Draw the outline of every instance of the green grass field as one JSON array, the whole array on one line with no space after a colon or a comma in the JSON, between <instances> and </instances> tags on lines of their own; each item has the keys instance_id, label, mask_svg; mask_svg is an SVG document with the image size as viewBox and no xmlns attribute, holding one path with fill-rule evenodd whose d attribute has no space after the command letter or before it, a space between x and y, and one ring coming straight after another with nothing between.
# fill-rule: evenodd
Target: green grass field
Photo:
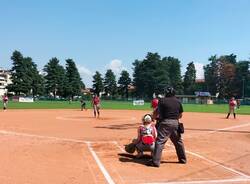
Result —
<instances>
[{"instance_id":1,"label":"green grass field","mask_svg":"<svg viewBox=\"0 0 250 184\"><path fill-rule=\"evenodd\" d=\"M8 105L9 110L10 109L80 109L80 102L74 101L70 103L66 101L38 101L31 103L26 103L14 102L10 101ZM184 111L187 112L197 112L218 113L227 113L228 111L228 106L227 104L215 105L211 105L189 104L184 104ZM151 112L150 103L146 103L142 106L133 106L132 102L110 101L102 101L102 105L101 108L106 109L121 109L142 110L150 110ZM250 106L243 106L243 105L237 110L237 114L250 114ZM89 101L87 103L87 108L91 108L91 105Z\"/></svg>"}]
</instances>

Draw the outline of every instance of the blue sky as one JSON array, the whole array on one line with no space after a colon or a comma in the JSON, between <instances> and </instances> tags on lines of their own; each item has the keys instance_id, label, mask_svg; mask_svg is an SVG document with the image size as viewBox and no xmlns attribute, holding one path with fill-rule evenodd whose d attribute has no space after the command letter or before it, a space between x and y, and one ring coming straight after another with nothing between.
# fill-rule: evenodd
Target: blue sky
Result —
<instances>
[{"instance_id":1,"label":"blue sky","mask_svg":"<svg viewBox=\"0 0 250 184\"><path fill-rule=\"evenodd\" d=\"M83 80L87 85L91 87L92 75L97 70L103 73L111 67L118 75L121 69L126 69L132 74L132 64L135 59L143 59L147 52L157 52L162 56L174 56L181 60L183 73L187 65L191 61L195 62L199 73L198 78L202 75L200 72L203 65L208 63L208 57L215 54L221 55L234 53L241 60L250 58L250 0L244 0L131 0L45 0L41 1L27 0L0 0L0 67L11 68L10 56L14 50L19 50L26 56L32 57L40 69L53 57L57 57L63 66L66 58L72 58L78 66Z\"/></svg>"}]
</instances>

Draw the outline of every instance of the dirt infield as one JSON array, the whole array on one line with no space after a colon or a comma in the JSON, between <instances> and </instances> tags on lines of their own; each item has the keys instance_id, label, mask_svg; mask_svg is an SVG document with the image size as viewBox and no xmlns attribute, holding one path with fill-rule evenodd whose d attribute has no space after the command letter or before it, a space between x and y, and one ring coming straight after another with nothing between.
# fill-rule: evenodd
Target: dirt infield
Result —
<instances>
[{"instance_id":1,"label":"dirt infield","mask_svg":"<svg viewBox=\"0 0 250 184\"><path fill-rule=\"evenodd\" d=\"M130 155L125 153L123 149L123 145L129 142L132 138L136 136L136 130L145 111L117 110L101 110L101 118L97 119L93 118L93 111L67 110L9 110L4 112L0 111L0 151L1 155L0 160L0 183L7 184L49 184L65 184L106 183L111 184L115 183L124 184L149 183L193 184L198 183L250 183L250 116L238 116L236 120L232 119L225 119L225 114L195 113L184 113L182 121L185 125L186 131L183 137L187 153L188 163L185 165L177 163L177 159L174 148L169 140L164 150L161 167L159 168L152 168L144 165L150 156L141 159L137 159Z\"/></svg>"}]
</instances>

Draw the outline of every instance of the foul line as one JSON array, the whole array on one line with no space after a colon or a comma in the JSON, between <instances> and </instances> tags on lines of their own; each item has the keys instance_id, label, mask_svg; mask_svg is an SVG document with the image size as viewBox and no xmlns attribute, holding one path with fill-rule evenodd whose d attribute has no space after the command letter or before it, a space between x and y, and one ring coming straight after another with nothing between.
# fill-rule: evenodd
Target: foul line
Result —
<instances>
[{"instance_id":1,"label":"foul line","mask_svg":"<svg viewBox=\"0 0 250 184\"><path fill-rule=\"evenodd\" d=\"M199 158L204 160L208 162L219 166L227 170L239 175L249 179L250 181L250 176L247 175L241 172L229 167L225 166L224 165L219 163L215 161L213 161L199 154L189 151L186 150L186 152Z\"/></svg>"},{"instance_id":2,"label":"foul line","mask_svg":"<svg viewBox=\"0 0 250 184\"><path fill-rule=\"evenodd\" d=\"M9 131L4 130L0 130L0 134L8 135L19 136L26 137L30 137L44 139L48 139L60 141L70 142L79 143L86 144L86 141L74 139L64 138L55 137L51 136L45 136L32 134L20 133Z\"/></svg>"},{"instance_id":3,"label":"foul line","mask_svg":"<svg viewBox=\"0 0 250 184\"><path fill-rule=\"evenodd\" d=\"M98 166L103 174L105 178L109 184L115 184L111 177L98 157L91 146L91 142L89 141L76 140L76 139L61 138L50 136L44 136L32 134L20 133L12 132L10 131L0 130L0 134L9 135L17 136L30 137L44 139L50 139L59 141L72 142L77 143L86 144L88 148L96 162ZM102 142L102 143L106 142L107 143L111 143L115 144L115 141L98 141L98 143Z\"/></svg>"},{"instance_id":4,"label":"foul line","mask_svg":"<svg viewBox=\"0 0 250 184\"><path fill-rule=\"evenodd\" d=\"M230 167L228 167L222 164L215 161L209 159L204 156L201 155L197 153L191 151L185 150L186 152L190 154L206 161L212 164L213 164L217 165L225 169L241 176L249 180L250 182L250 176L245 174ZM166 144L167 146L174 147L173 145L167 144Z\"/></svg>"},{"instance_id":5,"label":"foul line","mask_svg":"<svg viewBox=\"0 0 250 184\"><path fill-rule=\"evenodd\" d=\"M94 142L89 141L79 140L77 139L63 138L51 136L46 136L33 134L21 133L11 131L1 130L0 129L0 134L7 135L19 136L26 137L30 137L42 139L49 139L59 141L69 142L78 143L86 144L87 143L114 143L114 141L92 141Z\"/></svg>"},{"instance_id":6,"label":"foul line","mask_svg":"<svg viewBox=\"0 0 250 184\"><path fill-rule=\"evenodd\" d=\"M13 132L4 130L0 130L0 134L9 135L38 138L43 139L50 139L60 141L72 142L76 143L87 144L87 146L92 155L99 167L108 183L111 184L115 184L111 177L103 165L91 146L91 142L89 141L78 140L76 139L62 138L50 136L46 136L31 134ZM186 150L186 152L210 163L220 166L225 169L241 176L245 178L232 179L226 180L212 180L204 181L200 181L172 182L168 182L168 184L179 184L184 183L182 184L203 183L220 183L233 182L250 181L250 176L247 175L241 172L229 167L223 165L215 161L213 161L197 153ZM97 143L100 142L112 143L116 145L121 151L124 151L120 145L115 141L97 141ZM167 145L171 147L173 147L172 145L166 144ZM152 184L158 184L156 183L149 183Z\"/></svg>"},{"instance_id":7,"label":"foul line","mask_svg":"<svg viewBox=\"0 0 250 184\"><path fill-rule=\"evenodd\" d=\"M224 128L216 130L210 131L212 132L208 132L211 134L212 133L219 132L225 130L229 130L237 128L245 127L250 126L250 123L245 123L247 124L238 125Z\"/></svg>"},{"instance_id":8,"label":"foul line","mask_svg":"<svg viewBox=\"0 0 250 184\"><path fill-rule=\"evenodd\" d=\"M225 183L240 182L245 182L250 181L250 179L244 178L237 178L233 179L229 179L215 180L207 180L191 181L187 181L171 182L160 182L144 183L145 184L208 184L213 183L217 184L218 183Z\"/></svg>"},{"instance_id":9,"label":"foul line","mask_svg":"<svg viewBox=\"0 0 250 184\"><path fill-rule=\"evenodd\" d=\"M109 184L115 184L115 183L111 177L108 172L105 168L103 164L101 162L97 155L93 149L90 142L86 142L87 145L89 150L90 151L98 166L102 172L104 176Z\"/></svg>"},{"instance_id":10,"label":"foul line","mask_svg":"<svg viewBox=\"0 0 250 184\"><path fill-rule=\"evenodd\" d=\"M243 173L232 168L226 166L222 164L215 161L211 160L207 158L206 157L194 152L186 150L187 153L191 155L195 156L212 164L214 164L223 168L229 171L239 175L250 181L250 176ZM118 143L119 142L113 141L113 142L122 152L126 152L125 151ZM168 144L170 143L166 144L168 146L173 148L175 146Z\"/></svg>"},{"instance_id":11,"label":"foul line","mask_svg":"<svg viewBox=\"0 0 250 184\"><path fill-rule=\"evenodd\" d=\"M222 133L219 131L228 130L234 129L238 128L250 126L250 123L245 123L247 124L244 124L233 126L223 128L215 130L211 130L207 132L209 133L197 133L193 134L189 135L191 134L187 135L184 135L184 138L189 138L196 137L198 135L210 134L217 133ZM196 136L193 136L194 135Z\"/></svg>"}]
</instances>

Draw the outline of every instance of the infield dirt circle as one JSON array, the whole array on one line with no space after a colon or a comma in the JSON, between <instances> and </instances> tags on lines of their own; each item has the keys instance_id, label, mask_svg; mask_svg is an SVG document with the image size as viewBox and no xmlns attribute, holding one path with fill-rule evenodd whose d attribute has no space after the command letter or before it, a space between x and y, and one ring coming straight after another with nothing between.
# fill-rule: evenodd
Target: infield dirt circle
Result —
<instances>
[{"instance_id":1,"label":"infield dirt circle","mask_svg":"<svg viewBox=\"0 0 250 184\"><path fill-rule=\"evenodd\" d=\"M150 156L148 155L141 159L137 159L132 155L126 154L123 149L125 144L129 143L137 135L137 128L141 121L141 117L149 111L115 110L102 110L100 119L93 118L93 111L67 110L10 110L0 112L0 166L0 184L81 184L90 183L97 184L106 183L111 184L115 183L124 184L151 183L193 184L198 183L250 183L250 116L237 116L237 119L225 119L225 114L199 113L184 113L182 120L186 129L183 137L187 154L188 164L178 164L175 151L169 139L166 145L163 154L161 168L155 168L144 166Z\"/></svg>"}]
</instances>

